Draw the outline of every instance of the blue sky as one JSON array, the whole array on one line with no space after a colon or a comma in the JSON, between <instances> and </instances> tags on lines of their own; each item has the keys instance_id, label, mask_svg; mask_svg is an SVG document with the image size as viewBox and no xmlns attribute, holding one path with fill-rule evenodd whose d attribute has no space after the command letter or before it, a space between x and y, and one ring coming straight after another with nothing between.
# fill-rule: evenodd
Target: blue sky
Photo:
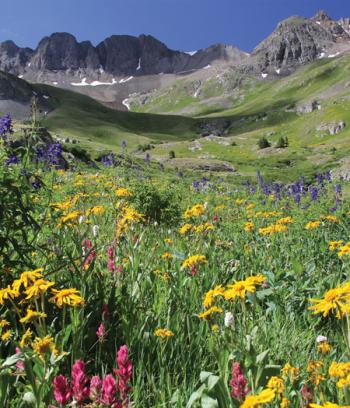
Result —
<instances>
[{"instance_id":1,"label":"blue sky","mask_svg":"<svg viewBox=\"0 0 350 408\"><path fill-rule=\"evenodd\" d=\"M11 38L19 45L35 48L39 40L44 36L57 31L66 31L72 33L80 40L91 40L95 45L106 37L115 34L123 34L138 35L142 33L150 34L164 42L171 48L189 51L200 49L215 43L233 44L246 51L250 51L275 28L279 21L291 15L302 15L308 17L314 15L317 10L323 8L332 18L350 17L350 0L58 0L1 0L1 16L0 41Z\"/></svg>"}]
</instances>

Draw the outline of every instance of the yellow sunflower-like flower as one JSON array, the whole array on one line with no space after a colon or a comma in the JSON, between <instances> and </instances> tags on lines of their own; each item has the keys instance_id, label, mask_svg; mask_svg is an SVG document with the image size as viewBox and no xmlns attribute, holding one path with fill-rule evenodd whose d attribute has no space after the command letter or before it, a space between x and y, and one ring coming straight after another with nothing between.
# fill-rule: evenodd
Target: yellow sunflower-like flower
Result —
<instances>
[{"instance_id":1,"label":"yellow sunflower-like flower","mask_svg":"<svg viewBox=\"0 0 350 408\"><path fill-rule=\"evenodd\" d=\"M308 222L305 226L306 231L307 230L311 230L316 229L321 225L321 222L319 221L312 221Z\"/></svg>"},{"instance_id":2,"label":"yellow sunflower-like flower","mask_svg":"<svg viewBox=\"0 0 350 408\"><path fill-rule=\"evenodd\" d=\"M254 223L252 222L246 222L244 225L244 231L249 232L253 231L254 229Z\"/></svg>"},{"instance_id":3,"label":"yellow sunflower-like flower","mask_svg":"<svg viewBox=\"0 0 350 408\"><path fill-rule=\"evenodd\" d=\"M132 193L128 190L125 188L118 188L115 192L116 196L119 197L131 197L132 195Z\"/></svg>"},{"instance_id":4,"label":"yellow sunflower-like flower","mask_svg":"<svg viewBox=\"0 0 350 408\"><path fill-rule=\"evenodd\" d=\"M27 300L33 298L37 297L44 293L50 288L56 284L53 282L47 281L43 279L39 279L32 284L32 286L28 287L26 291L25 290L26 298Z\"/></svg>"},{"instance_id":5,"label":"yellow sunflower-like flower","mask_svg":"<svg viewBox=\"0 0 350 408\"><path fill-rule=\"evenodd\" d=\"M203 255L193 255L184 260L184 261L182 264L182 269L195 267L196 266L200 264L204 264L207 263L206 257Z\"/></svg>"},{"instance_id":6,"label":"yellow sunflower-like flower","mask_svg":"<svg viewBox=\"0 0 350 408\"><path fill-rule=\"evenodd\" d=\"M247 292L254 293L256 292L256 287L260 285L265 282L266 278L262 275L253 276L249 277L245 280L237 281L234 284L226 286L229 288L223 293L225 300L233 300L237 298L244 299Z\"/></svg>"},{"instance_id":7,"label":"yellow sunflower-like flower","mask_svg":"<svg viewBox=\"0 0 350 408\"><path fill-rule=\"evenodd\" d=\"M276 396L274 390L270 389L263 389L259 394L255 396L251 395L247 396L243 403L240 407L243 408L261 408L262 403L263 404L272 402L275 398Z\"/></svg>"},{"instance_id":8,"label":"yellow sunflower-like flower","mask_svg":"<svg viewBox=\"0 0 350 408\"><path fill-rule=\"evenodd\" d=\"M283 395L285 388L284 382L283 379L277 376L272 376L269 380L267 384L267 388L272 390L277 394L275 395L281 396Z\"/></svg>"},{"instance_id":9,"label":"yellow sunflower-like flower","mask_svg":"<svg viewBox=\"0 0 350 408\"><path fill-rule=\"evenodd\" d=\"M5 342L9 340L12 334L12 331L10 330L9 330L5 331L5 332L1 334L1 341Z\"/></svg>"},{"instance_id":10,"label":"yellow sunflower-like flower","mask_svg":"<svg viewBox=\"0 0 350 408\"><path fill-rule=\"evenodd\" d=\"M18 292L14 291L11 287L12 286L8 285L7 288L0 289L0 305L4 305L6 299L7 300L13 299L19 296Z\"/></svg>"},{"instance_id":11,"label":"yellow sunflower-like flower","mask_svg":"<svg viewBox=\"0 0 350 408\"><path fill-rule=\"evenodd\" d=\"M156 330L155 330L154 334L156 337L165 338L171 337L174 336L174 333L170 330L163 328L164 329L160 328Z\"/></svg>"},{"instance_id":12,"label":"yellow sunflower-like flower","mask_svg":"<svg viewBox=\"0 0 350 408\"><path fill-rule=\"evenodd\" d=\"M295 381L293 380L298 377L299 373L299 369L290 365L289 363L286 363L282 369L281 370L281 374L285 377L290 377L291 381Z\"/></svg>"},{"instance_id":13,"label":"yellow sunflower-like flower","mask_svg":"<svg viewBox=\"0 0 350 408\"><path fill-rule=\"evenodd\" d=\"M183 226L179 228L179 232L181 235L185 235L189 232L190 232L193 227L192 224L189 224L187 223L183 225Z\"/></svg>"},{"instance_id":14,"label":"yellow sunflower-like flower","mask_svg":"<svg viewBox=\"0 0 350 408\"><path fill-rule=\"evenodd\" d=\"M23 335L21 339L19 344L20 346L20 348L22 348L29 343L29 341L31 338L33 333L32 332L30 329L27 329L25 333Z\"/></svg>"},{"instance_id":15,"label":"yellow sunflower-like flower","mask_svg":"<svg viewBox=\"0 0 350 408\"><path fill-rule=\"evenodd\" d=\"M313 311L313 314L321 314L326 318L330 312L335 312L337 318L341 319L340 318L344 315L349 312L350 290L350 283L347 283L336 288L330 290L325 293L323 299L310 299L310 303L311 302L315 304L308 308Z\"/></svg>"},{"instance_id":16,"label":"yellow sunflower-like flower","mask_svg":"<svg viewBox=\"0 0 350 408\"><path fill-rule=\"evenodd\" d=\"M214 313L223 313L223 311L220 307L214 306L204 312L198 315L199 318L204 319L208 318L209 317Z\"/></svg>"},{"instance_id":17,"label":"yellow sunflower-like flower","mask_svg":"<svg viewBox=\"0 0 350 408\"><path fill-rule=\"evenodd\" d=\"M203 306L207 308L212 306L217 296L223 296L223 295L225 291L224 287L222 285L218 285L213 289L209 290L204 296L203 301Z\"/></svg>"},{"instance_id":18,"label":"yellow sunflower-like flower","mask_svg":"<svg viewBox=\"0 0 350 408\"><path fill-rule=\"evenodd\" d=\"M329 250L332 251L333 251L337 249L343 245L344 241L340 240L338 241L332 241L328 242Z\"/></svg>"},{"instance_id":19,"label":"yellow sunflower-like flower","mask_svg":"<svg viewBox=\"0 0 350 408\"><path fill-rule=\"evenodd\" d=\"M204 205L200 204L198 204L185 211L184 216L184 218L187 218L198 217L204 214L205 210L205 209Z\"/></svg>"},{"instance_id":20,"label":"yellow sunflower-like flower","mask_svg":"<svg viewBox=\"0 0 350 408\"><path fill-rule=\"evenodd\" d=\"M80 296L80 292L77 289L73 288L69 288L67 289L57 290L53 289L52 292L54 296L48 300L55 303L57 307L61 308L65 305L75 307L79 307L84 305L84 299Z\"/></svg>"},{"instance_id":21,"label":"yellow sunflower-like flower","mask_svg":"<svg viewBox=\"0 0 350 408\"><path fill-rule=\"evenodd\" d=\"M38 319L45 318L48 316L44 313L35 311L28 308L26 312L26 316L20 319L20 323L25 324L30 323Z\"/></svg>"},{"instance_id":22,"label":"yellow sunflower-like flower","mask_svg":"<svg viewBox=\"0 0 350 408\"><path fill-rule=\"evenodd\" d=\"M49 352L56 352L56 348L55 345L54 340L51 336L46 336L42 338L36 337L32 345L33 350L40 356L42 357Z\"/></svg>"}]
</instances>

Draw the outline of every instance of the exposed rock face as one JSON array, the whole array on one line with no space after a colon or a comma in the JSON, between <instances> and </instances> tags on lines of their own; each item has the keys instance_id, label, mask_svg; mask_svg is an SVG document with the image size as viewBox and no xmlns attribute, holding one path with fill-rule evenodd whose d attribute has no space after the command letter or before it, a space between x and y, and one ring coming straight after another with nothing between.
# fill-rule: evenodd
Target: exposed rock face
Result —
<instances>
[{"instance_id":1,"label":"exposed rock face","mask_svg":"<svg viewBox=\"0 0 350 408\"><path fill-rule=\"evenodd\" d=\"M97 69L100 65L98 55L95 49L89 41L78 43L75 38L75 37L67 33L55 33L49 37L45 37L39 44L30 62L32 69L39 70L76 70L80 68L87 68L92 70Z\"/></svg>"},{"instance_id":2,"label":"exposed rock face","mask_svg":"<svg viewBox=\"0 0 350 408\"><path fill-rule=\"evenodd\" d=\"M1 43L0 44L0 66L1 70L17 75L21 74L24 70L26 65L32 56L34 51L29 48L20 48L12 41L6 41Z\"/></svg>"},{"instance_id":3,"label":"exposed rock face","mask_svg":"<svg viewBox=\"0 0 350 408\"><path fill-rule=\"evenodd\" d=\"M318 101L313 101L311 102L301 106L299 106L296 108L296 112L299 113L303 114L306 113L310 113L316 110L320 110L321 108L321 106Z\"/></svg>"},{"instance_id":4,"label":"exposed rock face","mask_svg":"<svg viewBox=\"0 0 350 408\"><path fill-rule=\"evenodd\" d=\"M74 36L68 33L56 33L42 39L35 51L28 48L20 48L11 41L0 43L0 69L17 75L28 71L33 73L52 71L67 71L71 74L77 73L88 74L97 71L101 74L105 72L114 75L149 75L163 73L180 73L184 71L194 70L202 68L217 60L222 60L233 63L246 58L247 54L232 46L217 45L192 53L171 50L167 46L150 35L141 35L137 37L125 35L114 35L106 39L95 47L88 41L78 42Z\"/></svg>"},{"instance_id":5,"label":"exposed rock face","mask_svg":"<svg viewBox=\"0 0 350 408\"><path fill-rule=\"evenodd\" d=\"M331 135L335 135L339 133L345 128L346 124L344 121L339 121L341 122L326 123L322 123L317 127L317 131L326 131Z\"/></svg>"},{"instance_id":6,"label":"exposed rock face","mask_svg":"<svg viewBox=\"0 0 350 408\"><path fill-rule=\"evenodd\" d=\"M318 58L325 56L325 52L338 43L350 40L350 28L348 19L337 21L332 20L324 11L319 11L313 18L309 19L297 16L291 17L279 23L275 31L266 39L256 47L252 54L253 63L262 73L287 74L292 71L298 66L311 62Z\"/></svg>"}]
</instances>

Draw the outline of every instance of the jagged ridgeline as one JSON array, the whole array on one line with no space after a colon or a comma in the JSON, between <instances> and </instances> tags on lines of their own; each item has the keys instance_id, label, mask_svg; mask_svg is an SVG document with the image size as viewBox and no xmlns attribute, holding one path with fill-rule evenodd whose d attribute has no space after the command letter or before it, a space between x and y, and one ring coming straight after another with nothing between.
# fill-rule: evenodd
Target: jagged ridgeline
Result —
<instances>
[{"instance_id":1,"label":"jagged ridgeline","mask_svg":"<svg viewBox=\"0 0 350 408\"><path fill-rule=\"evenodd\" d=\"M9 113L20 122L26 122L30 115L30 102L32 95L37 98L42 124L62 140L77 140L83 147L97 155L102 151L120 151L123 139L133 154L140 157L147 153L155 160L172 167L235 172L239 175L248 175L258 167L266 167L266 172L283 177L302 172L313 174L320 165L325 170L342 167L348 160L349 85L348 72L350 64L350 19L344 18L336 21L320 10L313 18L294 16L279 23L274 31L249 54L232 45L217 44L205 49L184 52L172 50L158 40L148 35L132 36L114 35L95 45L88 41L80 42L69 33L55 33L41 40L36 49L20 48L11 40L0 43L0 112ZM259 141L265 138L264 149L259 149Z\"/></svg>"}]
</instances>

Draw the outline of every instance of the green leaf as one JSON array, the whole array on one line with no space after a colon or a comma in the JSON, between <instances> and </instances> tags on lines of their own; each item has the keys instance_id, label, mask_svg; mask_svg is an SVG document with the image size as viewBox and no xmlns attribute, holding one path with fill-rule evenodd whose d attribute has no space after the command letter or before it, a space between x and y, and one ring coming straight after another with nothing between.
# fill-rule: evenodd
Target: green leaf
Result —
<instances>
[{"instance_id":1,"label":"green leaf","mask_svg":"<svg viewBox=\"0 0 350 408\"><path fill-rule=\"evenodd\" d=\"M212 398L211 397L207 395L203 395L201 399L201 404L202 408L218 408L219 406L217 400Z\"/></svg>"}]
</instances>

